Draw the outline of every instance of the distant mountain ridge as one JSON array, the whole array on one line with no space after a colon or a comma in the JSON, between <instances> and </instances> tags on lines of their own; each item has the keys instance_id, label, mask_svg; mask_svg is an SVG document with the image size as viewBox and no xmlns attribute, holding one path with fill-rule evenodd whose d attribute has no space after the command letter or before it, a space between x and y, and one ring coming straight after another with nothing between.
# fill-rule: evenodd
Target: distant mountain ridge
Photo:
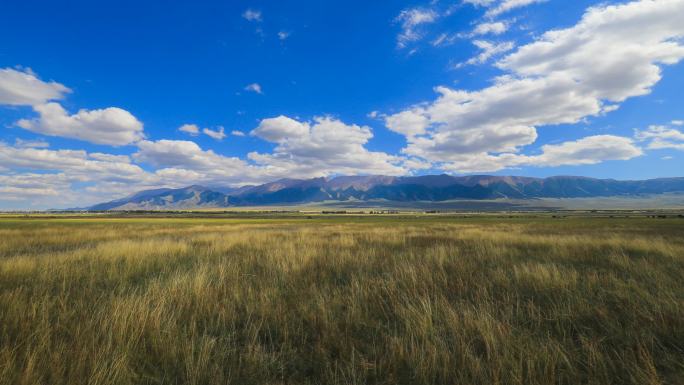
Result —
<instances>
[{"instance_id":1,"label":"distant mountain ridge","mask_svg":"<svg viewBox=\"0 0 684 385\"><path fill-rule=\"evenodd\" d=\"M183 209L302 204L329 201L374 201L381 200L401 202L421 201L476 200L492 199L577 198L620 196L632 196L684 192L684 177L631 181L623 181L571 176L558 176L546 178L534 178L530 177L478 175L458 176L434 175L401 177L387 176L341 176L333 178L283 179L261 185L236 188L211 188L196 185L178 189L165 188L142 191L128 197L88 207L89 211Z\"/></svg>"}]
</instances>

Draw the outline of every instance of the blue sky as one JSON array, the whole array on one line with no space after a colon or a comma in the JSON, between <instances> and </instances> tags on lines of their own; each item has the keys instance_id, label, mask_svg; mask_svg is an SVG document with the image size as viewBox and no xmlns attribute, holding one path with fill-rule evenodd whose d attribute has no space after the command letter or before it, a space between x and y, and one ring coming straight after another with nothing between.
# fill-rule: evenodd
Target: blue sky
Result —
<instances>
[{"instance_id":1,"label":"blue sky","mask_svg":"<svg viewBox=\"0 0 684 385\"><path fill-rule=\"evenodd\" d=\"M475 0L388 2L346 1L241 2L121 1L110 5L89 1L52 2L23 0L4 2L0 18L0 208L35 208L76 206L117 197L142 189L162 186L255 184L280 178L367 174L415 175L431 173L525 175L532 176L571 175L623 179L681 176L684 145L684 64L684 0L591 1Z\"/></svg>"}]
</instances>

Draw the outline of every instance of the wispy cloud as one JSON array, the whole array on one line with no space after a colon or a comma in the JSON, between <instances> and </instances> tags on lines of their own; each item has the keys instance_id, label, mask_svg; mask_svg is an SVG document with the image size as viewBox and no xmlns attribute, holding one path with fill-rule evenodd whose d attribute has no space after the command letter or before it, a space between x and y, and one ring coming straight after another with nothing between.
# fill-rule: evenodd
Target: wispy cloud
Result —
<instances>
[{"instance_id":1,"label":"wispy cloud","mask_svg":"<svg viewBox=\"0 0 684 385\"><path fill-rule=\"evenodd\" d=\"M485 15L486 17L493 18L508 12L517 8L521 8L526 6L547 1L548 0L503 0L494 7L488 10Z\"/></svg>"},{"instance_id":2,"label":"wispy cloud","mask_svg":"<svg viewBox=\"0 0 684 385\"><path fill-rule=\"evenodd\" d=\"M243 89L250 92L253 92L259 94L263 94L262 88L260 84L256 83L253 83L248 85Z\"/></svg>"},{"instance_id":3,"label":"wispy cloud","mask_svg":"<svg viewBox=\"0 0 684 385\"><path fill-rule=\"evenodd\" d=\"M435 10L427 8L413 8L404 10L395 18L395 22L400 23L402 31L397 38L397 46L400 48L405 48L410 43L421 39L423 35L419 29L421 25L429 24L434 22L439 18L439 14Z\"/></svg>"},{"instance_id":4,"label":"wispy cloud","mask_svg":"<svg viewBox=\"0 0 684 385\"><path fill-rule=\"evenodd\" d=\"M263 22L262 13L260 10L248 9L247 10L243 12L242 17L247 20L249 21L256 22Z\"/></svg>"},{"instance_id":5,"label":"wispy cloud","mask_svg":"<svg viewBox=\"0 0 684 385\"><path fill-rule=\"evenodd\" d=\"M578 123L590 117L608 114L629 98L648 94L661 79L663 66L676 64L684 58L684 49L682 45L684 9L681 1L659 1L641 0L618 5L606 5L589 8L578 23L568 28L550 30L535 41L520 47L495 64L505 75L496 77L492 85L475 90L456 89L437 87L438 97L433 101L416 104L386 118L389 129L406 135L408 146L402 150L404 154L436 162L451 163L453 170L473 171L472 164L486 160L498 165L492 169L501 169L512 165L529 164L519 158L521 149L538 141L537 127ZM641 135L668 141L649 145L679 147L681 132L671 127L652 129ZM588 141L579 141L572 145L550 149L565 150L577 147L579 156L590 156L588 148L600 147L609 140L603 135ZM496 44L482 40L478 46L484 51L472 61L479 62L511 48L510 44ZM615 152L626 155L605 159L622 159L640 152L626 140L612 138L613 147L623 149ZM394 127L392 118L398 118L410 125ZM657 30L648 28L658 24Z\"/></svg>"},{"instance_id":6,"label":"wispy cloud","mask_svg":"<svg viewBox=\"0 0 684 385\"><path fill-rule=\"evenodd\" d=\"M291 34L291 33L287 31L282 30L280 31L279 31L277 35L280 40L283 41L289 38Z\"/></svg>"},{"instance_id":7,"label":"wispy cloud","mask_svg":"<svg viewBox=\"0 0 684 385\"><path fill-rule=\"evenodd\" d=\"M635 138L640 141L649 142L647 148L656 150L661 149L675 149L684 151L684 133L675 127L664 125L651 125L645 130L635 130ZM678 126L679 121L672 122L673 126Z\"/></svg>"},{"instance_id":8,"label":"wispy cloud","mask_svg":"<svg viewBox=\"0 0 684 385\"><path fill-rule=\"evenodd\" d=\"M16 139L15 140L15 147L20 148L47 148L49 147L49 143L43 140L25 140L18 138Z\"/></svg>"},{"instance_id":9,"label":"wispy cloud","mask_svg":"<svg viewBox=\"0 0 684 385\"><path fill-rule=\"evenodd\" d=\"M483 64L485 63L495 56L512 50L515 46L514 42L509 42L493 43L488 41L480 40L476 40L472 43L480 49L481 53L465 62L457 64L455 68L460 68L467 65L472 65Z\"/></svg>"},{"instance_id":10,"label":"wispy cloud","mask_svg":"<svg viewBox=\"0 0 684 385\"><path fill-rule=\"evenodd\" d=\"M489 34L498 35L503 33L508 30L508 25L503 22L485 22L477 25L474 29L472 33L474 35L484 35Z\"/></svg>"}]
</instances>

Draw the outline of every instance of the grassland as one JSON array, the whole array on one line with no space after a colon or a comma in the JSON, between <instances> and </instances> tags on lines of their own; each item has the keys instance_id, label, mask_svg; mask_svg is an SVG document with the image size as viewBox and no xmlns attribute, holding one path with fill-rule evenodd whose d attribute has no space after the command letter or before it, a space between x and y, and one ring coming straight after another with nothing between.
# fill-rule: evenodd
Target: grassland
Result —
<instances>
[{"instance_id":1,"label":"grassland","mask_svg":"<svg viewBox=\"0 0 684 385\"><path fill-rule=\"evenodd\" d=\"M684 384L684 219L678 218L454 218L445 216L385 217L339 217L323 218L215 219L199 218L0 218L0 384L571 384Z\"/></svg>"}]
</instances>

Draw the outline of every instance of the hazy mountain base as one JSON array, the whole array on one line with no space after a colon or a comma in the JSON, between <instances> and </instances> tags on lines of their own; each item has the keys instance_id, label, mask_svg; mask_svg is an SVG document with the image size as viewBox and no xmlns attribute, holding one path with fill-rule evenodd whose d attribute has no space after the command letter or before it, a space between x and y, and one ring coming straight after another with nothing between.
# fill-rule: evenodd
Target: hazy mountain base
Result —
<instances>
[{"instance_id":1,"label":"hazy mountain base","mask_svg":"<svg viewBox=\"0 0 684 385\"><path fill-rule=\"evenodd\" d=\"M301 206L306 207L337 208L342 209L367 208L376 208L404 210L408 209L460 211L521 211L576 210L630 210L653 209L684 209L684 194L663 194L639 197L607 197L585 198L562 198L518 199L474 200L453 200L441 202L395 202L382 200L374 201L349 201L345 202L331 201Z\"/></svg>"},{"instance_id":2,"label":"hazy mountain base","mask_svg":"<svg viewBox=\"0 0 684 385\"><path fill-rule=\"evenodd\" d=\"M424 201L401 202L384 200L360 201L361 200L315 202L307 204L230 207L187 207L195 211L327 211L346 211L393 210L405 212L419 211L460 212L537 211L574 210L684 210L684 193L674 193L635 197L564 198L516 199L475 200L452 200L440 202ZM117 210L140 210L140 208L127 208L125 206ZM150 211L164 211L168 208L150 208Z\"/></svg>"}]
</instances>

